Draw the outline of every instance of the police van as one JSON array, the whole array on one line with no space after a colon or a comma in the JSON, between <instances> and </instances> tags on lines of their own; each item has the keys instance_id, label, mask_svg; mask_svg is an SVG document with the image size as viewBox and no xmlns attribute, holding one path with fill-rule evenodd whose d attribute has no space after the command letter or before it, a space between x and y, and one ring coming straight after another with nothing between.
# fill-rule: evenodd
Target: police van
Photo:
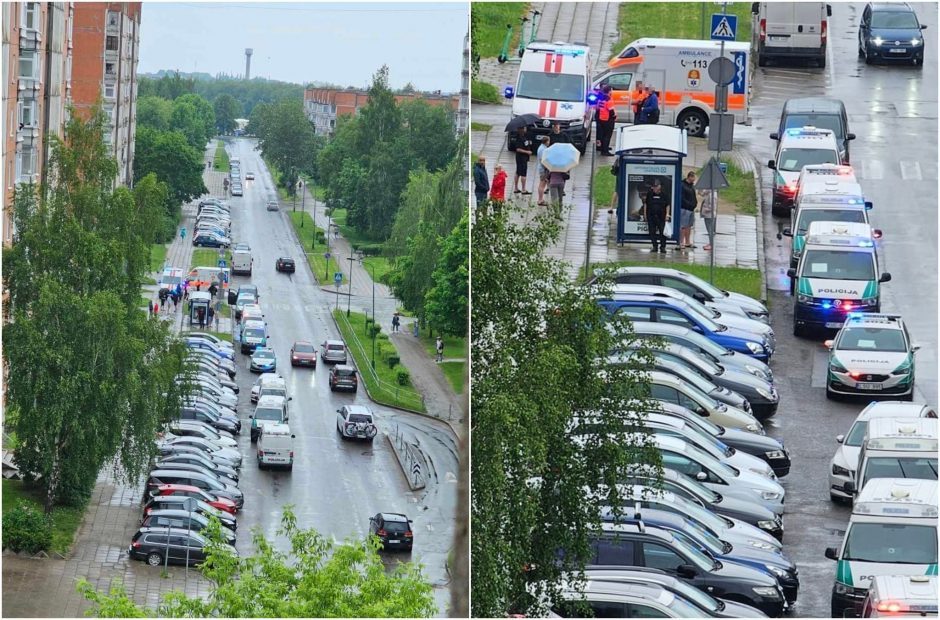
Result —
<instances>
[{"instance_id":1,"label":"police van","mask_svg":"<svg viewBox=\"0 0 940 620\"><path fill-rule=\"evenodd\" d=\"M862 609L862 618L905 617L938 617L938 577L919 575L914 576L880 575L873 579Z\"/></svg>"},{"instance_id":2,"label":"police van","mask_svg":"<svg viewBox=\"0 0 940 620\"><path fill-rule=\"evenodd\" d=\"M882 418L871 420L859 456L856 479L845 483L844 488L847 493L857 493L873 480L888 478L930 480L935 486L937 482L938 419L926 418Z\"/></svg>"},{"instance_id":3,"label":"police van","mask_svg":"<svg viewBox=\"0 0 940 620\"><path fill-rule=\"evenodd\" d=\"M857 499L841 546L827 548L824 556L838 562L831 600L831 615L836 618L856 616L861 610L862 604L875 577L881 575L937 575L938 494L936 481L883 478L871 481L862 491Z\"/></svg>"},{"instance_id":4,"label":"police van","mask_svg":"<svg viewBox=\"0 0 940 620\"><path fill-rule=\"evenodd\" d=\"M806 126L804 127L787 129L779 138L774 159L768 161L767 166L776 172L773 177L772 210L773 215L789 215L799 188L799 180L801 172L805 166L820 164L840 164L841 160L838 143L834 133L828 129Z\"/></svg>"},{"instance_id":5,"label":"police van","mask_svg":"<svg viewBox=\"0 0 940 620\"><path fill-rule=\"evenodd\" d=\"M596 76L593 81L594 88L611 87L611 100L616 110L618 120L633 122L633 104L641 95L637 87L639 82L654 89L659 99L661 124L674 125L686 130L690 136L699 137L704 136L711 114L715 112L715 83L709 75L708 66L721 56L720 41L658 38L641 38L630 43L616 56L608 62L608 69ZM750 44L742 42L726 42L724 57L732 61L736 69L733 80L728 87L727 113L732 114L737 124L749 124L750 66Z\"/></svg>"},{"instance_id":6,"label":"police van","mask_svg":"<svg viewBox=\"0 0 940 620\"><path fill-rule=\"evenodd\" d=\"M870 225L860 223L817 221L809 225L805 246L797 267L788 269L787 274L795 283L796 295L793 334L799 337L809 328L841 329L849 312L880 312L880 284L891 280L890 273L882 272Z\"/></svg>"},{"instance_id":7,"label":"police van","mask_svg":"<svg viewBox=\"0 0 940 620\"><path fill-rule=\"evenodd\" d=\"M528 113L536 115L542 120L537 124L529 126L530 138L550 134L552 123L559 123L562 131L583 154L590 139L594 108L587 103L592 58L589 45L577 43L534 41L527 46L522 57L515 87L506 89L504 95L512 100L512 118ZM508 143L509 150L515 150L515 134L510 131Z\"/></svg>"}]
</instances>

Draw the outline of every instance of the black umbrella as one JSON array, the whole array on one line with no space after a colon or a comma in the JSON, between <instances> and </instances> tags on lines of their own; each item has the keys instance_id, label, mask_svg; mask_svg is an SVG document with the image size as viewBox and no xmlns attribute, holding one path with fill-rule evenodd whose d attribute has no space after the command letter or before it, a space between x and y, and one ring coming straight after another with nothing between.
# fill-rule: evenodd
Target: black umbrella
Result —
<instances>
[{"instance_id":1,"label":"black umbrella","mask_svg":"<svg viewBox=\"0 0 940 620\"><path fill-rule=\"evenodd\" d=\"M524 127L531 124L536 124L542 120L541 117L535 114L523 114L514 117L507 124L504 131L511 132L509 131L514 131L521 127Z\"/></svg>"}]
</instances>

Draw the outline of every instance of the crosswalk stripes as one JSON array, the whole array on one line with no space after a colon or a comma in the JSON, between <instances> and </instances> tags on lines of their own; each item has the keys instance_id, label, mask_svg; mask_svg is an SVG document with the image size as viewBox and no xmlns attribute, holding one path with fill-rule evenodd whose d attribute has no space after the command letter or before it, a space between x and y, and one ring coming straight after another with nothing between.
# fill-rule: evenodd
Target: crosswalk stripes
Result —
<instances>
[{"instance_id":1,"label":"crosswalk stripes","mask_svg":"<svg viewBox=\"0 0 940 620\"><path fill-rule=\"evenodd\" d=\"M922 180L920 164L915 161L906 161L902 160L899 161L901 176L902 180L909 181L918 181Z\"/></svg>"}]
</instances>

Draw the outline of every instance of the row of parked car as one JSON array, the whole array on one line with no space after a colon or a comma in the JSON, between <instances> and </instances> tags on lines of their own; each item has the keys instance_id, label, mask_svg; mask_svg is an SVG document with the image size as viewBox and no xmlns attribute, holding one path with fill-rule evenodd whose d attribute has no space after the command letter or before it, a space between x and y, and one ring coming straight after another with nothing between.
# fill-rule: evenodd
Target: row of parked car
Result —
<instances>
[{"instance_id":1,"label":"row of parked car","mask_svg":"<svg viewBox=\"0 0 940 620\"><path fill-rule=\"evenodd\" d=\"M209 197L200 201L197 206L197 214L192 239L193 246L229 248L232 244L231 235L231 209L227 202L218 198Z\"/></svg>"}]
</instances>

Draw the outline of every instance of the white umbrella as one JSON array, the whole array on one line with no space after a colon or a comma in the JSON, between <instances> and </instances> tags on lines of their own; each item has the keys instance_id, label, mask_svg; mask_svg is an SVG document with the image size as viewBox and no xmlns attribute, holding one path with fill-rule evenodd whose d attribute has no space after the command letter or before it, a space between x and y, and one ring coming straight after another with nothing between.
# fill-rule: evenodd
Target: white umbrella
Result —
<instances>
[{"instance_id":1,"label":"white umbrella","mask_svg":"<svg viewBox=\"0 0 940 620\"><path fill-rule=\"evenodd\" d=\"M579 164L580 156L580 151L573 145L569 143L557 143L548 147L543 153L541 160L542 165L551 172L568 172Z\"/></svg>"}]
</instances>

